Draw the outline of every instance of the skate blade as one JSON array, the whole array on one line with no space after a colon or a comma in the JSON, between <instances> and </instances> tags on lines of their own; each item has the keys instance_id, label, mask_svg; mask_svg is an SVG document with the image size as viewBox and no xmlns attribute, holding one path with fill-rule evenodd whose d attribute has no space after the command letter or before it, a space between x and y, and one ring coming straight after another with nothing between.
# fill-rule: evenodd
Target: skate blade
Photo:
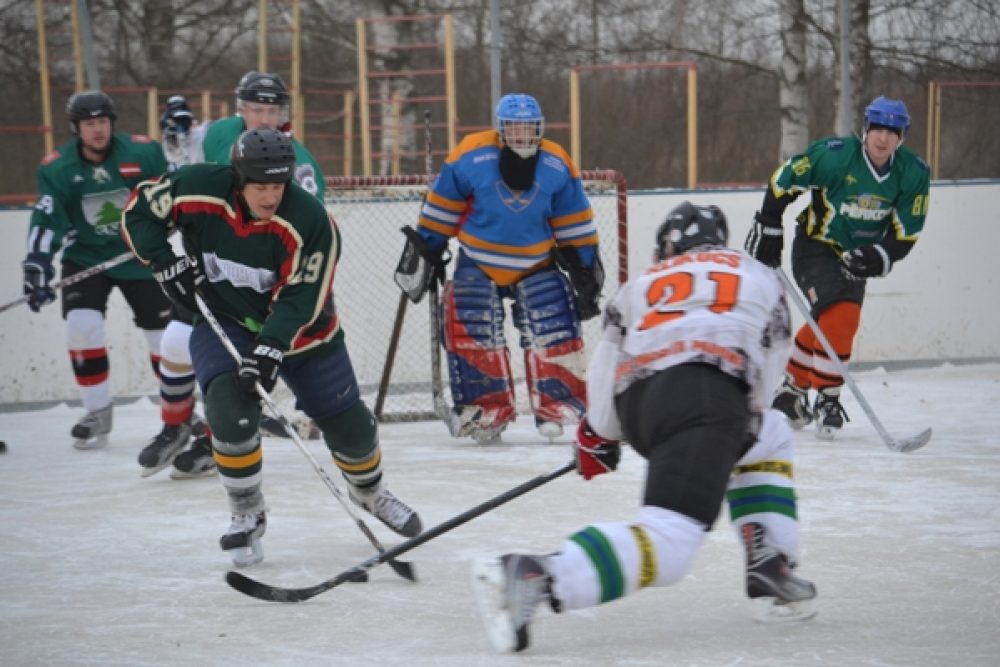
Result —
<instances>
[{"instance_id":1,"label":"skate blade","mask_svg":"<svg viewBox=\"0 0 1000 667\"><path fill-rule=\"evenodd\" d=\"M171 470L170 477L175 480L194 479L213 476L217 475L217 467L212 467L201 471L191 472L186 472L175 468Z\"/></svg>"},{"instance_id":2,"label":"skate blade","mask_svg":"<svg viewBox=\"0 0 1000 667\"><path fill-rule=\"evenodd\" d=\"M152 476L164 469L168 467L172 464L172 458L159 465L150 467L141 467L140 474L141 478L147 478Z\"/></svg>"},{"instance_id":3,"label":"skate blade","mask_svg":"<svg viewBox=\"0 0 1000 667\"><path fill-rule=\"evenodd\" d=\"M762 597L751 600L754 619L757 623L768 624L774 624L800 622L808 621L817 615L818 611L815 597L809 599L792 602L779 602L775 597Z\"/></svg>"},{"instance_id":4,"label":"skate blade","mask_svg":"<svg viewBox=\"0 0 1000 667\"><path fill-rule=\"evenodd\" d=\"M231 558L235 567L248 567L261 562L264 558L263 549L260 540L253 540L250 547L239 547L225 551Z\"/></svg>"},{"instance_id":5,"label":"skate blade","mask_svg":"<svg viewBox=\"0 0 1000 667\"><path fill-rule=\"evenodd\" d=\"M105 447L108 442L108 436L106 434L89 438L78 438L73 443L73 447L78 450L84 451L98 449Z\"/></svg>"},{"instance_id":6,"label":"skate blade","mask_svg":"<svg viewBox=\"0 0 1000 667\"><path fill-rule=\"evenodd\" d=\"M473 590L480 616L491 644L497 652L507 653L521 650L527 646L526 636L523 645L506 607L502 567L498 558L479 558L472 563L472 580Z\"/></svg>"}]
</instances>

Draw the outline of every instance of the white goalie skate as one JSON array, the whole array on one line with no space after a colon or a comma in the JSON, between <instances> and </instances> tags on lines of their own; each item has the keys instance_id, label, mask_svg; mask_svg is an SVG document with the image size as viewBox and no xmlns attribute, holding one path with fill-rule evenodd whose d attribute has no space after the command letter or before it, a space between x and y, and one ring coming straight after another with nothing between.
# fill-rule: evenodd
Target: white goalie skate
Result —
<instances>
[{"instance_id":1,"label":"white goalie skate","mask_svg":"<svg viewBox=\"0 0 1000 667\"><path fill-rule=\"evenodd\" d=\"M262 511L257 513L233 515L231 525L227 531L220 539L220 546L232 559L235 566L240 567L247 567L261 562L264 556L261 539L266 530L266 513Z\"/></svg>"},{"instance_id":2,"label":"white goalie skate","mask_svg":"<svg viewBox=\"0 0 1000 667\"><path fill-rule=\"evenodd\" d=\"M102 448L107 444L108 438L112 425L112 416L113 404L109 404L107 407L87 413L71 430L71 434L74 439L73 447L79 450L88 450Z\"/></svg>"}]
</instances>

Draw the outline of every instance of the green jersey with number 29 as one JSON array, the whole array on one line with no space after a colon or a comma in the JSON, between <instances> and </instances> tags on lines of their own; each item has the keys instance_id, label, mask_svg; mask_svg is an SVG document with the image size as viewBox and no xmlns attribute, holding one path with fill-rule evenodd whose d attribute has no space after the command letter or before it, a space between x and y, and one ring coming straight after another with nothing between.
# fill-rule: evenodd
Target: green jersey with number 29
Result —
<instances>
[{"instance_id":1,"label":"green jersey with number 29","mask_svg":"<svg viewBox=\"0 0 1000 667\"><path fill-rule=\"evenodd\" d=\"M340 234L323 204L292 181L288 184L276 213L267 221L255 220L238 195L232 167L205 163L185 166L158 179L139 184L123 215L123 236L140 259L156 267L175 257L167 237L174 228L180 231L186 253L199 261L209 282L203 297L213 313L236 321L267 342L285 350L290 356L319 349L326 344L342 344L342 335L333 302L332 283L340 249Z\"/></svg>"}]
</instances>

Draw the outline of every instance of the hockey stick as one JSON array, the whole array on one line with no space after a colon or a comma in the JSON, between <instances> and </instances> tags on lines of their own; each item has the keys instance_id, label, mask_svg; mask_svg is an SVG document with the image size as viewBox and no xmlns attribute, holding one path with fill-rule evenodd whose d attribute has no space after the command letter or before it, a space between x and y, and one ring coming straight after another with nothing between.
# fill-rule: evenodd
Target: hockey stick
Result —
<instances>
[{"instance_id":1,"label":"hockey stick","mask_svg":"<svg viewBox=\"0 0 1000 667\"><path fill-rule=\"evenodd\" d=\"M57 290L72 285L116 266L136 257L130 250L120 255L93 266L87 268L64 279L55 282L50 285L50 289ZM25 295L21 297L1 306L0 307L0 313L19 305L29 301L31 295Z\"/></svg>"},{"instance_id":2,"label":"hockey stick","mask_svg":"<svg viewBox=\"0 0 1000 667\"><path fill-rule=\"evenodd\" d=\"M398 301L396 314L387 352L385 364L379 385L374 408L374 416L381 422L383 409L396 354L408 300L405 292L401 292Z\"/></svg>"},{"instance_id":3,"label":"hockey stick","mask_svg":"<svg viewBox=\"0 0 1000 667\"><path fill-rule=\"evenodd\" d=\"M898 452L912 452L922 447L928 443L932 434L932 429L928 428L917 434L906 438L896 439L886 430L848 371L847 367L841 360L809 311L807 306L786 273L779 267L777 272L785 287L786 292L791 296L798 309L810 326L837 372L841 375L872 424L890 450Z\"/></svg>"},{"instance_id":4,"label":"hockey stick","mask_svg":"<svg viewBox=\"0 0 1000 667\"><path fill-rule=\"evenodd\" d=\"M478 505L430 529L411 539L366 560L317 585L303 588L291 589L266 584L255 580L235 571L228 571L226 575L227 583L241 593L261 600L283 602L299 602L304 601L346 582L355 580L377 565L413 549L487 512L551 481L575 469L576 462L572 461L548 473L536 477L508 491Z\"/></svg>"},{"instance_id":5,"label":"hockey stick","mask_svg":"<svg viewBox=\"0 0 1000 667\"><path fill-rule=\"evenodd\" d=\"M436 278L432 280L428 292L431 356L432 397L434 412L447 426L451 435L456 438L460 427L457 419L450 407L446 402L443 395L443 384L441 371L440 338L440 302ZM431 187L431 179L433 171L433 161L431 143L431 113L426 109L424 113L425 127L426 153L425 158L425 170L428 180L428 187Z\"/></svg>"},{"instance_id":6,"label":"hockey stick","mask_svg":"<svg viewBox=\"0 0 1000 667\"><path fill-rule=\"evenodd\" d=\"M258 382L255 386L257 393L273 415L285 429L294 443L361 531L380 554L387 552L370 529L356 513L341 491L305 446L297 432L277 407L269 395ZM195 297L200 312L210 325L233 359L239 363L242 357L200 295L196 293ZM390 565L397 574L411 581L417 580L411 563L387 559ZM366 578L356 578L352 581L364 581Z\"/></svg>"}]
</instances>

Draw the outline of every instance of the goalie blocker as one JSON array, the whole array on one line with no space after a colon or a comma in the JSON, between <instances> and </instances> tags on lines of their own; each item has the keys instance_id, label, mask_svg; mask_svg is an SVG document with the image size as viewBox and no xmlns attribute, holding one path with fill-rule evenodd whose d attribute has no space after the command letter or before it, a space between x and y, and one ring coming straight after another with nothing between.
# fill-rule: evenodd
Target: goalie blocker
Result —
<instances>
[{"instance_id":1,"label":"goalie blocker","mask_svg":"<svg viewBox=\"0 0 1000 667\"><path fill-rule=\"evenodd\" d=\"M444 253L435 251L429 248L419 234L411 226L404 226L401 230L407 239L394 274L394 281L414 304L419 303L435 279L440 284L444 282L446 266L450 257Z\"/></svg>"}]
</instances>

